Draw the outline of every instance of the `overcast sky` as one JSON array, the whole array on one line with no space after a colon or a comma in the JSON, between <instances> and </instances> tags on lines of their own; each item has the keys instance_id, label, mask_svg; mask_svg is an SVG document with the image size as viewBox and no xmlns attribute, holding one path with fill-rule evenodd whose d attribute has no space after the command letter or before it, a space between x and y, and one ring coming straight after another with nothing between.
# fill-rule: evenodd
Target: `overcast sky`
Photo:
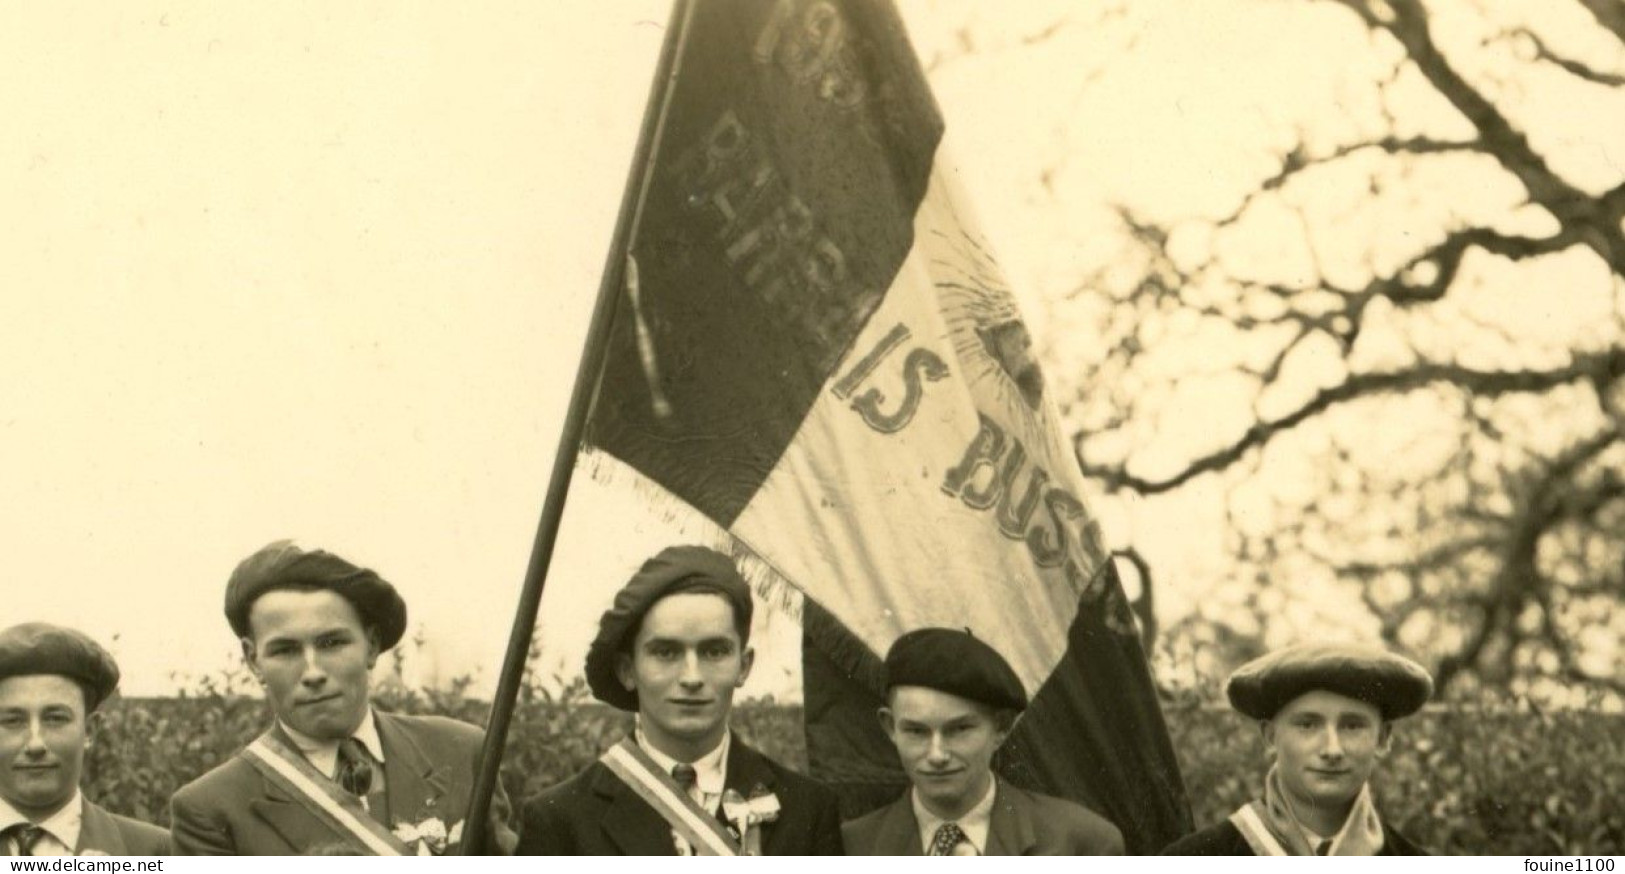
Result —
<instances>
[{"instance_id":1,"label":"overcast sky","mask_svg":"<svg viewBox=\"0 0 1625 874\"><path fill-rule=\"evenodd\" d=\"M212 674L232 664L235 646L220 610L225 578L238 560L269 540L291 537L377 568L400 588L426 644L412 670L425 683L474 672L488 682L499 663L669 3L343 4L34 4L13 8L0 35L0 98L9 126L0 155L0 577L8 620L43 619L74 625L110 643L125 668L127 695L171 692L171 673ZM1334 105L1339 67L1362 63L1362 49L1322 11L1297 12L1266 4L1144 0L1132 24L1023 46L1059 15L1034 3L992 22L965 4L917 1L903 11L926 60L951 52L932 74L958 164L1017 290L1045 329L1033 292L1097 253L1075 242L1125 192L1195 207L1222 202L1248 180L1213 168L1262 166L1284 123L1307 105ZM636 563L666 541L694 536L646 513L634 496L577 480L542 622L546 670L573 674L597 613ZM1197 491L1159 510L1153 534L1130 508L1108 516L1108 535L1147 542L1172 569L1158 607L1176 617L1201 593L1180 588L1181 564L1199 564L1217 548L1217 514ZM794 689L793 625L769 622L755 693ZM1062 221L1038 193L1038 170L1060 159L1084 207ZM968 19L982 29L976 56L955 58L952 29ZM1134 38L1132 59L1105 66ZM1085 94L1081 71L1104 68Z\"/></svg>"}]
</instances>

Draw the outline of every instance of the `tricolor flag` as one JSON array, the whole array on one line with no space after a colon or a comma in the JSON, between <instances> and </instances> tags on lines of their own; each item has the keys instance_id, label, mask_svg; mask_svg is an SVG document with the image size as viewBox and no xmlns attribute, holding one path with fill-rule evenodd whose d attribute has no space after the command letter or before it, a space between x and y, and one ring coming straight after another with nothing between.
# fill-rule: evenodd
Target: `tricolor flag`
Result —
<instances>
[{"instance_id":1,"label":"tricolor flag","mask_svg":"<svg viewBox=\"0 0 1625 874\"><path fill-rule=\"evenodd\" d=\"M659 121L648 167L633 176L640 188L618 308L586 434L587 443L727 531L758 577L801 594L808 746L814 774L846 790L852 814L896 795L905 779L877 723L880 658L898 635L920 626L967 627L1007 655L1033 699L1002 754L1001 770L1018 784L1080 801L1119 824L1132 851L1153 851L1189 829L1184 791L1135 628L1009 289L939 147L944 125L896 12L886 0L696 0L679 8L672 79L655 97Z\"/></svg>"}]
</instances>

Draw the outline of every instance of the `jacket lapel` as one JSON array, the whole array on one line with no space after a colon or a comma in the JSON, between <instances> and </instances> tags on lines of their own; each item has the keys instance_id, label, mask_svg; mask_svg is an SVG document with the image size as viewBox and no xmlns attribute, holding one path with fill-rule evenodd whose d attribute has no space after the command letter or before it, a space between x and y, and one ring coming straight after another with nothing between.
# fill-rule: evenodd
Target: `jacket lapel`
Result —
<instances>
[{"instance_id":1,"label":"jacket lapel","mask_svg":"<svg viewBox=\"0 0 1625 874\"><path fill-rule=\"evenodd\" d=\"M602 819L602 828L611 841L627 855L674 855L676 851L671 827L663 818L602 764L595 764L594 791L605 800L607 807ZM764 757L744 744L734 735L731 739L724 779L724 790L733 789L746 799L755 794L777 793L777 778ZM764 823L762 835L764 848L773 835L773 823Z\"/></svg>"},{"instance_id":2,"label":"jacket lapel","mask_svg":"<svg viewBox=\"0 0 1625 874\"><path fill-rule=\"evenodd\" d=\"M264 788L262 797L249 802L250 809L270 826L288 845L295 854L323 845L344 843L346 839L328 827L302 804L284 794L279 788L267 781L261 780Z\"/></svg>"},{"instance_id":3,"label":"jacket lapel","mask_svg":"<svg viewBox=\"0 0 1625 874\"><path fill-rule=\"evenodd\" d=\"M997 784L985 855L1010 856L1026 855L1038 843L1033 824L1034 817L1029 800L1023 792L1001 780Z\"/></svg>"},{"instance_id":4,"label":"jacket lapel","mask_svg":"<svg viewBox=\"0 0 1625 874\"><path fill-rule=\"evenodd\" d=\"M923 856L923 851L918 820L914 814L910 790L906 790L900 798L886 807L875 833L874 855L895 856Z\"/></svg>"},{"instance_id":5,"label":"jacket lapel","mask_svg":"<svg viewBox=\"0 0 1625 874\"><path fill-rule=\"evenodd\" d=\"M306 807L304 802L289 796L273 783L262 777L263 796L249 802L250 809L263 820L287 843L294 854L300 854L314 847L349 844L352 838L336 831ZM394 771L388 769L388 760L395 755L394 750L387 748L389 740L384 728L386 714L375 713L381 741L385 746L387 790L392 811L396 802L396 790L393 785ZM277 723L272 729L279 740L291 750L298 748ZM399 733L392 724L391 733Z\"/></svg>"},{"instance_id":6,"label":"jacket lapel","mask_svg":"<svg viewBox=\"0 0 1625 874\"><path fill-rule=\"evenodd\" d=\"M447 791L443 776L438 772L434 763L412 735L390 714L374 710L374 719L384 751L385 791L387 795L390 817L396 822L416 823L432 817L441 819L449 827L461 811L444 811L437 809Z\"/></svg>"},{"instance_id":7,"label":"jacket lapel","mask_svg":"<svg viewBox=\"0 0 1625 874\"><path fill-rule=\"evenodd\" d=\"M601 828L613 844L625 855L676 855L676 850L671 828L660 815L605 766L600 763L594 763L593 791L605 801L606 808L601 818Z\"/></svg>"},{"instance_id":8,"label":"jacket lapel","mask_svg":"<svg viewBox=\"0 0 1625 874\"><path fill-rule=\"evenodd\" d=\"M88 849L109 855L130 855L117 824L105 810L84 799L82 810L82 823L77 845L73 848L74 856L83 855Z\"/></svg>"}]
</instances>

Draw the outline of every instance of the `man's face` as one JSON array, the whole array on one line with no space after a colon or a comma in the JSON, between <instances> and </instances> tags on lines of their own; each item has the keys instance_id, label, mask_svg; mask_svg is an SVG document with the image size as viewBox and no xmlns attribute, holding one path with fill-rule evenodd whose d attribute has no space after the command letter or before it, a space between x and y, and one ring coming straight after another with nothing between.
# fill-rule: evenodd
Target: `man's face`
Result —
<instances>
[{"instance_id":1,"label":"man's face","mask_svg":"<svg viewBox=\"0 0 1625 874\"><path fill-rule=\"evenodd\" d=\"M1332 692L1319 690L1305 693L1281 709L1272 720L1263 724L1266 747L1276 755L1278 771L1284 788L1295 802L1339 811L1352 803L1390 745L1389 726L1382 721L1380 710L1373 705Z\"/></svg>"},{"instance_id":2,"label":"man's face","mask_svg":"<svg viewBox=\"0 0 1625 874\"><path fill-rule=\"evenodd\" d=\"M264 686L277 717L300 733L317 739L340 740L351 736L365 715L369 698L369 673L380 652L374 635L368 633L352 605L340 595L326 590L309 591L279 590L260 596L249 612L250 637L242 641L246 661Z\"/></svg>"},{"instance_id":3,"label":"man's face","mask_svg":"<svg viewBox=\"0 0 1625 874\"><path fill-rule=\"evenodd\" d=\"M58 675L25 675L0 679L0 795L23 815L41 819L55 812L70 800L78 784L89 737L84 691L72 680Z\"/></svg>"},{"instance_id":4,"label":"man's face","mask_svg":"<svg viewBox=\"0 0 1625 874\"><path fill-rule=\"evenodd\" d=\"M661 599L645 615L629 654L621 656L617 672L624 687L637 692L641 725L646 736L670 756L678 751L702 753L719 742L726 729L733 695L748 677L754 653L742 645L731 604L722 596L708 593L681 593Z\"/></svg>"},{"instance_id":5,"label":"man's face","mask_svg":"<svg viewBox=\"0 0 1625 874\"><path fill-rule=\"evenodd\" d=\"M986 795L991 779L991 760L1009 732L999 729L993 709L985 705L930 688L900 685L890 691L888 706L880 710L882 725L897 749L902 764L925 805L940 816L952 819L965 813Z\"/></svg>"}]
</instances>

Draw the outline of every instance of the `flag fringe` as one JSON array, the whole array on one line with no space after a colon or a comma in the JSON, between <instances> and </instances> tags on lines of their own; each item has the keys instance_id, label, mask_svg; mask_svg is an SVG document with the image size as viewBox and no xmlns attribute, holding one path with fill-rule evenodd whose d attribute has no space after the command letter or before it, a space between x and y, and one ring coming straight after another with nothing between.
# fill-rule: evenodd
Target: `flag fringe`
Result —
<instances>
[{"instance_id":1,"label":"flag fringe","mask_svg":"<svg viewBox=\"0 0 1625 874\"><path fill-rule=\"evenodd\" d=\"M629 491L661 522L671 526L687 542L709 547L730 555L738 566L742 576L752 588L760 603L798 623L802 622L804 593L780 573L745 542L675 494L616 457L587 446L577 459L577 467L596 483L610 489Z\"/></svg>"}]
</instances>

